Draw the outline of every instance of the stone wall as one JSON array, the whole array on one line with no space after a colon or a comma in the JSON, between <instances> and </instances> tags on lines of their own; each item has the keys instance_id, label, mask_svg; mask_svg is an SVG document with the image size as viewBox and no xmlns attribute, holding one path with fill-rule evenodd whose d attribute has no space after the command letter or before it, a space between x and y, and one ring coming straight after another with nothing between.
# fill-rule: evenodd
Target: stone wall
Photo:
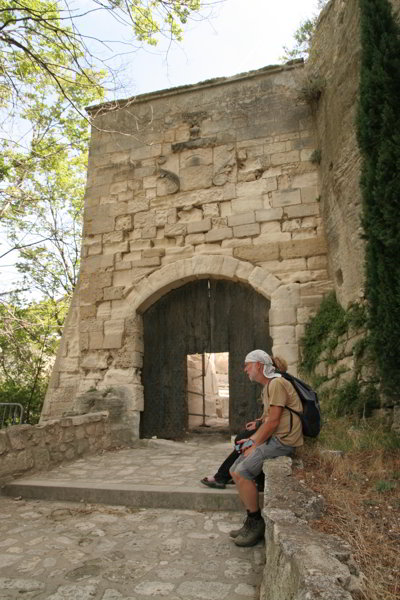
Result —
<instances>
[{"instance_id":1,"label":"stone wall","mask_svg":"<svg viewBox=\"0 0 400 600\"><path fill-rule=\"evenodd\" d=\"M223 278L244 283L271 300L269 320L274 353L284 355L292 372L296 372L299 342L305 323L332 284L328 275L325 236L320 212L318 171L310 157L316 146L310 107L298 101L298 84L304 66L300 63L278 67L270 67L238 76L149 94L112 105L91 108L94 121L90 149L80 282L72 304L42 414L42 420L82 411L90 394L91 410L111 409L115 402L120 408L120 416L134 440L139 434L140 411L144 409L141 373L143 354L142 312L170 290L198 278Z\"/></svg>"},{"instance_id":2,"label":"stone wall","mask_svg":"<svg viewBox=\"0 0 400 600\"><path fill-rule=\"evenodd\" d=\"M355 124L359 83L360 57L359 9L357 0L331 0L321 13L313 40L310 58L307 67L308 85L312 85L312 79L323 79L323 90L314 114L318 140L317 145L321 153L320 172L321 196L321 211L325 228L328 248L329 267L338 300L345 307L351 302L357 300L363 295L364 281L364 246L361 236L360 212L361 208L361 197L359 185L360 171L360 155L357 143Z\"/></svg>"},{"instance_id":3,"label":"stone wall","mask_svg":"<svg viewBox=\"0 0 400 600\"><path fill-rule=\"evenodd\" d=\"M320 354L318 363L314 372L317 377L322 379L322 383L318 386L318 392L329 390L333 390L342 385L349 382L355 377L358 357L357 356L357 345L365 339L365 334L364 329L357 330L352 329L335 339L335 345L330 349L326 349ZM359 373L360 379L366 382L371 379L371 369L366 365L362 366L359 364ZM376 374L373 370L373 376L376 381Z\"/></svg>"},{"instance_id":4,"label":"stone wall","mask_svg":"<svg viewBox=\"0 0 400 600\"><path fill-rule=\"evenodd\" d=\"M321 497L317 496L292 476L292 460L287 457L281 457L273 460L265 461L264 468L266 479L263 515L266 525L265 539L266 553L266 560L260 594L260 600L312 599L325 600L351 600L360 593L362 578L353 559L350 546L336 535L330 535L313 530L307 522L322 516L323 502Z\"/></svg>"},{"instance_id":5,"label":"stone wall","mask_svg":"<svg viewBox=\"0 0 400 600\"><path fill-rule=\"evenodd\" d=\"M314 111L318 149L321 153L320 171L321 203L321 213L325 229L328 249L329 268L338 300L345 307L364 296L364 243L361 237L361 193L359 184L361 160L356 137L356 120L360 75L361 44L358 0L330 0L321 13L314 35L304 83L307 88L315 80L324 80L322 94ZM400 22L400 0L390 0L395 15Z\"/></svg>"},{"instance_id":6,"label":"stone wall","mask_svg":"<svg viewBox=\"0 0 400 600\"><path fill-rule=\"evenodd\" d=\"M109 420L106 412L92 413L79 416L50 421L43 425L16 425L0 430L0 485L15 477L20 476L27 472L47 470L59 464L76 459L84 455L108 449L112 446L112 439Z\"/></svg>"}]
</instances>

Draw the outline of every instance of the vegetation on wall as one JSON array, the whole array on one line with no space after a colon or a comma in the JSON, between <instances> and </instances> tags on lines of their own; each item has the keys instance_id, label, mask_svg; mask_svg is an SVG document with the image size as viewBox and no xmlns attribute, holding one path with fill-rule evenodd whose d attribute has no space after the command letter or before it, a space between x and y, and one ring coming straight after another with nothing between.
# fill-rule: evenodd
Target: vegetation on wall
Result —
<instances>
[{"instance_id":1,"label":"vegetation on wall","mask_svg":"<svg viewBox=\"0 0 400 600\"><path fill-rule=\"evenodd\" d=\"M328 362L339 341L339 337L346 333L350 327L358 329L364 325L366 317L364 306L357 304L353 304L346 312L342 307L337 300L334 292L330 292L322 301L318 311L314 317L306 324L304 337L302 341L302 359L300 367L302 372L306 375L312 376L324 351Z\"/></svg>"},{"instance_id":2,"label":"vegetation on wall","mask_svg":"<svg viewBox=\"0 0 400 600\"><path fill-rule=\"evenodd\" d=\"M362 367L369 365L371 358L369 339L367 335L359 337L358 341L352 346L352 352L355 362L355 366L352 378L340 382L340 376L347 370L340 365L341 355L339 344L354 334L364 330L367 318L366 309L363 304L353 304L346 310L338 303L334 291L324 298L315 316L307 323L302 343L302 360L300 364L300 370L311 382L318 391L324 404L324 412L337 417L351 414L358 416L369 416L374 408L378 408L378 383L373 375L370 379L361 376ZM332 373L330 383L327 377L319 373L318 366L322 362L330 366ZM329 385L325 386L326 381Z\"/></svg>"},{"instance_id":3,"label":"vegetation on wall","mask_svg":"<svg viewBox=\"0 0 400 600\"><path fill-rule=\"evenodd\" d=\"M361 183L363 202L363 225L366 242L366 294L369 310L369 320L368 325L384 389L390 395L398 392L400 385L400 365L398 347L400 336L400 224L400 130L400 29L393 16L389 0L360 0L361 18L361 37L362 45L360 95L357 126L358 140L362 157L362 174Z\"/></svg>"}]
</instances>

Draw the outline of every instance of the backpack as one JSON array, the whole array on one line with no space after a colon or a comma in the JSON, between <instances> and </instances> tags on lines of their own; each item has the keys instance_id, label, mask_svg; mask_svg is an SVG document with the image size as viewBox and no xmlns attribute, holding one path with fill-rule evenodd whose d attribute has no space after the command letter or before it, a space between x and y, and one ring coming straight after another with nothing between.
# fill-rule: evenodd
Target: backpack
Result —
<instances>
[{"instance_id":1,"label":"backpack","mask_svg":"<svg viewBox=\"0 0 400 600\"><path fill-rule=\"evenodd\" d=\"M301 419L303 434L305 436L314 438L318 436L322 425L321 420L321 414L319 400L315 391L306 383L300 379L286 372L280 372L283 378L290 382L295 389L302 403L303 409L303 413L300 413L286 406L287 410L295 414Z\"/></svg>"}]
</instances>

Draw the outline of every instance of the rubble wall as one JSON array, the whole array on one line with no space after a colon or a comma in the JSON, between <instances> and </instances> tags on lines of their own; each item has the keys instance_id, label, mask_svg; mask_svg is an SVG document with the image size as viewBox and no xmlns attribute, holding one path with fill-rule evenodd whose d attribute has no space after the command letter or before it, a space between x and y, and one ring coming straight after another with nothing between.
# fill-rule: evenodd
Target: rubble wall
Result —
<instances>
[{"instance_id":1,"label":"rubble wall","mask_svg":"<svg viewBox=\"0 0 400 600\"><path fill-rule=\"evenodd\" d=\"M46 471L55 466L81 457L89 454L112 448L112 432L107 412L100 413L91 413L79 416L50 421L43 425L14 425L0 431L0 485L27 472Z\"/></svg>"}]
</instances>

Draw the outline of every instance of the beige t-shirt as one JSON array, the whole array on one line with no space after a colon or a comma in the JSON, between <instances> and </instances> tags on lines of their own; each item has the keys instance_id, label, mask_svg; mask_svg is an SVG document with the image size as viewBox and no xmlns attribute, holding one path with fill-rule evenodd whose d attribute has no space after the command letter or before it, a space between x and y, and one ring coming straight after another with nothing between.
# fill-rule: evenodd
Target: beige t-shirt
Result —
<instances>
[{"instance_id":1,"label":"beige t-shirt","mask_svg":"<svg viewBox=\"0 0 400 600\"><path fill-rule=\"evenodd\" d=\"M287 406L298 412L303 412L302 404L300 399L291 383L282 377L273 378L264 388L263 393L264 412L263 419L268 419L269 406ZM303 437L301 421L299 417L288 410L283 410L278 428L273 434L284 444L295 447L303 445Z\"/></svg>"}]
</instances>

